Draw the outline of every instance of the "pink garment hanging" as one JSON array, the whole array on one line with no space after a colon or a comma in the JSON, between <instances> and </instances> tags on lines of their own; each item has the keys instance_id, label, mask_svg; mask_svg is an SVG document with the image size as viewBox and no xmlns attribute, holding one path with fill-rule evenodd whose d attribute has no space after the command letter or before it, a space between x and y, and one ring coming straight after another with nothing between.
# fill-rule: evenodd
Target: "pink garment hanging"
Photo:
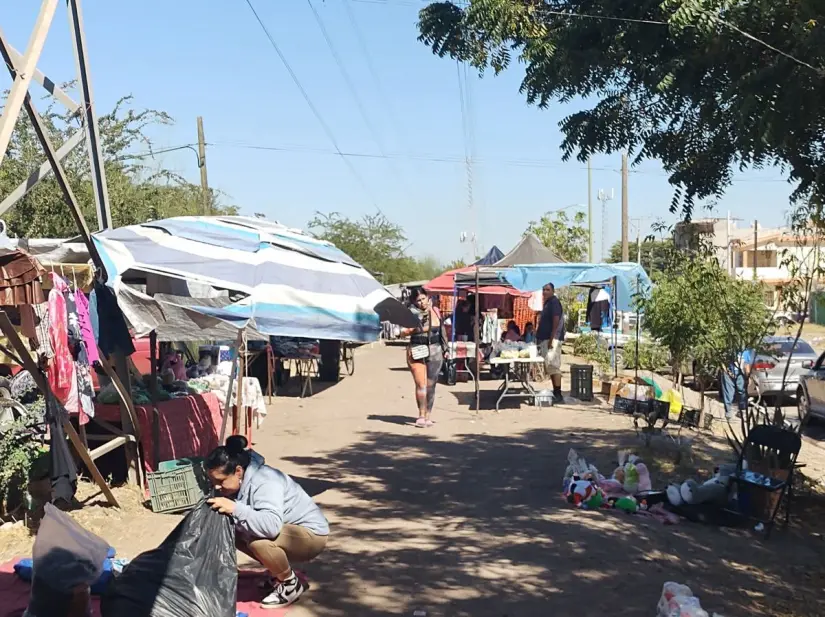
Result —
<instances>
[{"instance_id":1,"label":"pink garment hanging","mask_svg":"<svg viewBox=\"0 0 825 617\"><path fill-rule=\"evenodd\" d=\"M48 307L50 321L49 338L54 355L49 364L47 374L49 384L56 397L64 406L69 413L79 413L76 378L74 361L68 346L68 337L67 308L64 293L68 291L68 284L59 276L52 271L51 275L53 287L49 292Z\"/></svg>"},{"instance_id":2,"label":"pink garment hanging","mask_svg":"<svg viewBox=\"0 0 825 617\"><path fill-rule=\"evenodd\" d=\"M82 337L86 347L87 356L89 364L93 365L100 360L98 349L91 323L90 308L88 300L83 292L78 289L75 293L75 302L78 315L78 321Z\"/></svg>"}]
</instances>

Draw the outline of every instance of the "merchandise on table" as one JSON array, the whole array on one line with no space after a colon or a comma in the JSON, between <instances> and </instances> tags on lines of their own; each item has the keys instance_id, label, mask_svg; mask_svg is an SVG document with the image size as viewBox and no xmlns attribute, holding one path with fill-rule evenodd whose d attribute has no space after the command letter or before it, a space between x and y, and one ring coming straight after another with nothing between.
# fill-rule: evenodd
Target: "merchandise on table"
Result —
<instances>
[{"instance_id":1,"label":"merchandise on table","mask_svg":"<svg viewBox=\"0 0 825 617\"><path fill-rule=\"evenodd\" d=\"M531 343L527 343L519 341L511 342L493 342L491 358L512 359L535 359L538 355L537 345Z\"/></svg>"}]
</instances>

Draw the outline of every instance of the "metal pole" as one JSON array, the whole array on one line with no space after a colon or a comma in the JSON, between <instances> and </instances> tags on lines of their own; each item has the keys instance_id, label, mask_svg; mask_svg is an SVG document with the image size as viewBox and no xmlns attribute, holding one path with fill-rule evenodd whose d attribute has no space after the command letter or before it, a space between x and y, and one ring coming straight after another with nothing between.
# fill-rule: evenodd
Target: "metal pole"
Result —
<instances>
[{"instance_id":1,"label":"metal pole","mask_svg":"<svg viewBox=\"0 0 825 617\"><path fill-rule=\"evenodd\" d=\"M90 162L92 183L96 204L99 230L110 229L113 225L109 201L107 185L98 125L94 108L94 99L88 62L81 6L81 0L67 0L72 37L74 45L80 89L82 94L82 118L85 125L87 136L87 146Z\"/></svg>"},{"instance_id":2,"label":"metal pole","mask_svg":"<svg viewBox=\"0 0 825 617\"><path fill-rule=\"evenodd\" d=\"M587 163L587 168L588 188L587 192L588 196L588 260L591 264L594 262L593 224L592 201L592 177L591 160L588 156Z\"/></svg>"},{"instance_id":3,"label":"metal pole","mask_svg":"<svg viewBox=\"0 0 825 617\"><path fill-rule=\"evenodd\" d=\"M211 202L207 176L206 159L206 147L202 117L197 116L198 140L198 165L200 169L200 176L202 192L203 206L203 214L207 216L211 214Z\"/></svg>"},{"instance_id":4,"label":"metal pole","mask_svg":"<svg viewBox=\"0 0 825 617\"><path fill-rule=\"evenodd\" d=\"M629 262L628 229L628 167L627 154L623 152L622 157L622 169L621 167L622 181L621 213L621 233L622 255L622 262Z\"/></svg>"},{"instance_id":5,"label":"metal pole","mask_svg":"<svg viewBox=\"0 0 825 617\"><path fill-rule=\"evenodd\" d=\"M475 274L475 318L474 331L475 347L476 351L475 356L476 373L475 378L475 409L477 413L480 409L480 393L479 384L480 374L479 345L479 325L480 313L479 274L479 267L476 265Z\"/></svg>"}]
</instances>

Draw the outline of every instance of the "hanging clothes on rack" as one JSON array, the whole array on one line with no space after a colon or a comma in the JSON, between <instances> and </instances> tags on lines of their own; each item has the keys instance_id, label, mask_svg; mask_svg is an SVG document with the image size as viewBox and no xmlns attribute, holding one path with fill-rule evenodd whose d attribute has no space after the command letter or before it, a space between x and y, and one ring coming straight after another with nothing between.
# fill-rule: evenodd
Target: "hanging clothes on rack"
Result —
<instances>
[{"instance_id":1,"label":"hanging clothes on rack","mask_svg":"<svg viewBox=\"0 0 825 617\"><path fill-rule=\"evenodd\" d=\"M77 379L73 356L69 347L68 316L66 298L65 294L68 290L68 285L60 276L52 271L51 275L53 288L49 291L48 307L50 323L49 338L54 355L48 366L47 375L51 389L57 399L69 413L79 413Z\"/></svg>"},{"instance_id":2,"label":"hanging clothes on rack","mask_svg":"<svg viewBox=\"0 0 825 617\"><path fill-rule=\"evenodd\" d=\"M98 343L101 351L107 356L119 352L127 356L133 354L135 350L129 331L122 313L117 304L114 292L99 281L95 281L94 288L95 302L97 307L98 325Z\"/></svg>"},{"instance_id":3,"label":"hanging clothes on rack","mask_svg":"<svg viewBox=\"0 0 825 617\"><path fill-rule=\"evenodd\" d=\"M77 384L79 423L83 425L87 424L90 418L94 416L94 406L93 399L94 395L88 349L82 333L81 319L78 309L79 302L85 304L85 298L82 291L69 288L66 294L69 344L75 367L75 372Z\"/></svg>"},{"instance_id":4,"label":"hanging clothes on rack","mask_svg":"<svg viewBox=\"0 0 825 617\"><path fill-rule=\"evenodd\" d=\"M84 293L80 290L75 290L75 301L81 334L85 346L89 364L92 365L100 361L99 354L92 324L91 317L91 311L89 302Z\"/></svg>"},{"instance_id":5,"label":"hanging clothes on rack","mask_svg":"<svg viewBox=\"0 0 825 617\"><path fill-rule=\"evenodd\" d=\"M481 343L488 345L499 341L501 331L498 322L498 313L494 311L492 312L487 312L483 314L483 320L481 330Z\"/></svg>"}]
</instances>

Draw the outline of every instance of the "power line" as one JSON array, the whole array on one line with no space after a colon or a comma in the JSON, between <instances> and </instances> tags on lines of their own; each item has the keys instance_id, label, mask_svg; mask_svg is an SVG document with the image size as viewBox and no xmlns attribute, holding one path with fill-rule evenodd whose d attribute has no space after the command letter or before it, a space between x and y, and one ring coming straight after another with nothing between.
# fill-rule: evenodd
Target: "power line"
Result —
<instances>
[{"instance_id":1,"label":"power line","mask_svg":"<svg viewBox=\"0 0 825 617\"><path fill-rule=\"evenodd\" d=\"M264 23L250 0L246 0L246 2L279 58L313 114L336 151L361 187L368 196L377 210L384 215L377 203L375 198L363 178L352 164L349 158L344 156L332 131L315 105L272 35Z\"/></svg>"},{"instance_id":2,"label":"power line","mask_svg":"<svg viewBox=\"0 0 825 617\"><path fill-rule=\"evenodd\" d=\"M379 152L384 155L385 151L377 130L370 120L365 106L341 57L333 43L320 15L311 0L306 0L321 33L342 77L354 100L365 125L371 134L378 148ZM393 168L396 173L398 172Z\"/></svg>"},{"instance_id":3,"label":"power line","mask_svg":"<svg viewBox=\"0 0 825 617\"><path fill-rule=\"evenodd\" d=\"M397 137L400 142L403 134L403 141L407 141L406 136L406 132L402 130L402 125L396 112L382 85L382 82L375 67L364 36L352 9L351 0L342 0L348 20L354 32L359 48L369 72L374 82L375 87L382 104L390 119Z\"/></svg>"},{"instance_id":4,"label":"power line","mask_svg":"<svg viewBox=\"0 0 825 617\"><path fill-rule=\"evenodd\" d=\"M466 157L460 156L395 153L384 155L366 152L337 151L328 149L289 144L280 146L234 142L208 142L206 146L220 148L231 148L288 153L318 154L349 158L406 160L459 165L466 163ZM475 156L473 160L474 164L505 166L527 168L587 170L587 166L581 165L575 166L545 159L480 158ZM162 149L131 153L126 158L143 158L192 147L198 144L186 144ZM733 183L787 183L789 180L779 177L751 178L733 179ZM651 176L670 177L667 172L659 171L629 170L629 173ZM592 171L620 173L620 170L609 167L591 167Z\"/></svg>"}]
</instances>

